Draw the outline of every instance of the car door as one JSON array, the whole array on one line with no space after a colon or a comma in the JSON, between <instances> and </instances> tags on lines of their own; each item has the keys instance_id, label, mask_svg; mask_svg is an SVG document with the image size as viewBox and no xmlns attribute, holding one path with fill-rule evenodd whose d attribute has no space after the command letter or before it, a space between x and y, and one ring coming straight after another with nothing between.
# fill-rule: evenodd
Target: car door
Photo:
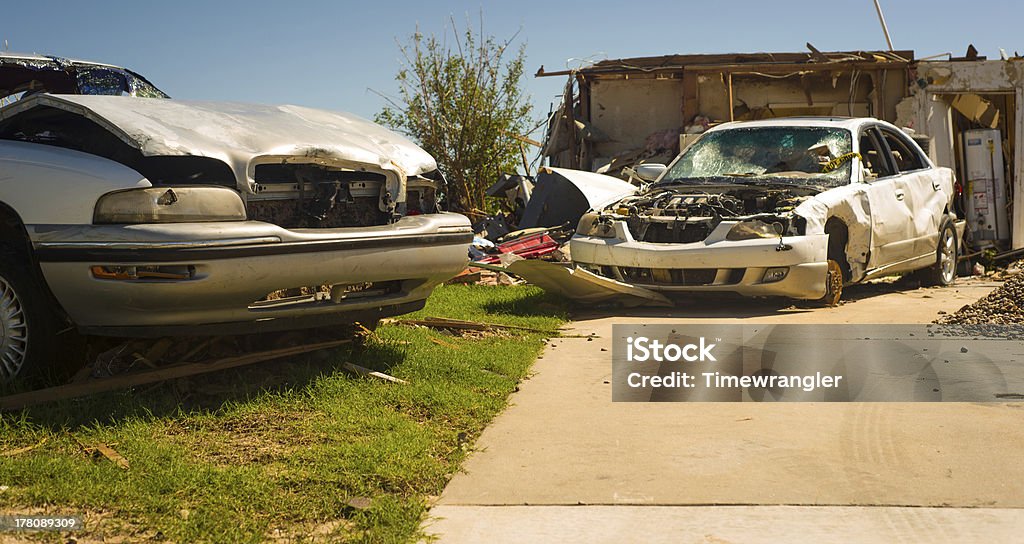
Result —
<instances>
[{"instance_id":1,"label":"car door","mask_svg":"<svg viewBox=\"0 0 1024 544\"><path fill-rule=\"evenodd\" d=\"M892 158L892 162L906 190L904 201L910 209L912 234L914 242L913 257L933 253L937 246L938 229L948 197L943 191L939 172L932 168L917 145L905 133L880 125L878 129Z\"/></svg>"},{"instance_id":2,"label":"car door","mask_svg":"<svg viewBox=\"0 0 1024 544\"><path fill-rule=\"evenodd\" d=\"M915 232L913 225L913 215L907 199L908 191L905 181L896 169L892 161L892 156L876 127L872 125L862 129L859 138L859 147L862 159L862 176L866 186L871 216L871 228L872 232L870 268L877 268L896 263L913 257Z\"/></svg>"}]
</instances>

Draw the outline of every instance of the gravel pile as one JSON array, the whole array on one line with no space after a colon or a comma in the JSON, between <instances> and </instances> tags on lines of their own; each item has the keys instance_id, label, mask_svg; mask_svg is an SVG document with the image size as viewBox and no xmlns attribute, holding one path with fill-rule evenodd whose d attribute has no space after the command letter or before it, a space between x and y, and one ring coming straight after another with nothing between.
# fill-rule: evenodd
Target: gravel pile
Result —
<instances>
[{"instance_id":1,"label":"gravel pile","mask_svg":"<svg viewBox=\"0 0 1024 544\"><path fill-rule=\"evenodd\" d=\"M963 307L953 314L945 315L934 322L940 324L1024 324L1024 273L1018 273L1007 279L1003 285L997 288L985 297L974 303Z\"/></svg>"}]
</instances>

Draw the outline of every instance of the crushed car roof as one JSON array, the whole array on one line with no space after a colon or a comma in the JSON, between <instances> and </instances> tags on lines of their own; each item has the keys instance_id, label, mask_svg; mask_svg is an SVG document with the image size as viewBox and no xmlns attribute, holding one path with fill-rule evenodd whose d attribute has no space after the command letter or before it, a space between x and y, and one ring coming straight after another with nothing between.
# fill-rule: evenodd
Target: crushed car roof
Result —
<instances>
[{"instance_id":1,"label":"crushed car roof","mask_svg":"<svg viewBox=\"0 0 1024 544\"><path fill-rule=\"evenodd\" d=\"M724 123L710 128L708 132L739 127L749 128L764 127L827 127L854 130L864 124L871 123L889 124L875 118L867 117L852 118L848 117L822 117L807 116L803 117L788 117L747 121L736 121Z\"/></svg>"},{"instance_id":2,"label":"crushed car roof","mask_svg":"<svg viewBox=\"0 0 1024 544\"><path fill-rule=\"evenodd\" d=\"M292 105L272 106L222 102L200 102L118 96L36 94L0 110L0 120L5 120L30 110L48 107L80 115L98 124L147 156L204 156L222 160L233 169L241 186L250 185L252 160L262 156L302 157L310 162L339 162L373 165L404 177L420 175L437 169L436 162L430 155L408 139L358 116Z\"/></svg>"}]
</instances>

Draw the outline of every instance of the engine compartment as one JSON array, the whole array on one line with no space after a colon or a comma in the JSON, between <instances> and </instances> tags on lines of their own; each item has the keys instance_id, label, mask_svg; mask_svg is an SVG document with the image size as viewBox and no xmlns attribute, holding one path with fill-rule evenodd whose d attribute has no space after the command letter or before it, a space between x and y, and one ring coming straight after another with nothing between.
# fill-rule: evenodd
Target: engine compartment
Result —
<instances>
[{"instance_id":1,"label":"engine compartment","mask_svg":"<svg viewBox=\"0 0 1024 544\"><path fill-rule=\"evenodd\" d=\"M792 212L799 204L818 191L810 188L780 188L746 187L721 190L702 190L692 187L654 188L642 194L630 196L601 210L599 221L624 220L632 236L639 241L655 243L690 243L703 241L722 220L759 219L782 224L785 232L792 234L800 234L802 223Z\"/></svg>"}]
</instances>

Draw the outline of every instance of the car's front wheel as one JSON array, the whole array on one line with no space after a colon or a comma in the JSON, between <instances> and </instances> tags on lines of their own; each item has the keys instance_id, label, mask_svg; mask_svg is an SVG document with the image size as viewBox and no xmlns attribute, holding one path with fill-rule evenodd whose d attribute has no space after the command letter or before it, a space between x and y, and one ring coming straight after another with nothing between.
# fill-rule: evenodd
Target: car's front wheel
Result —
<instances>
[{"instance_id":1,"label":"car's front wheel","mask_svg":"<svg viewBox=\"0 0 1024 544\"><path fill-rule=\"evenodd\" d=\"M951 285L956 280L957 256L958 249L956 232L952 223L946 222L940 230L937 243L935 264L928 268L920 271L920 276L924 284L943 286Z\"/></svg>"},{"instance_id":2,"label":"car's front wheel","mask_svg":"<svg viewBox=\"0 0 1024 544\"><path fill-rule=\"evenodd\" d=\"M60 321L47 294L25 259L13 250L0 246L0 382L9 382L17 378L38 376L53 365L58 353L57 333L60 329Z\"/></svg>"}]
</instances>

